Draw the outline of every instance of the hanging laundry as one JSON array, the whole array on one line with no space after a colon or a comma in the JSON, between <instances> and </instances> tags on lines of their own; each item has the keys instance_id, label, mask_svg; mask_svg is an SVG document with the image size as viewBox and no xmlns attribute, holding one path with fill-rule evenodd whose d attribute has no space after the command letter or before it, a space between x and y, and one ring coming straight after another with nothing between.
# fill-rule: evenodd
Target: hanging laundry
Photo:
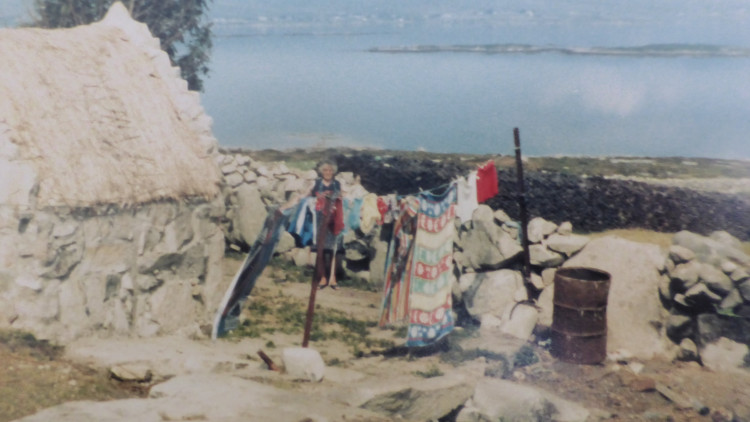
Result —
<instances>
[{"instance_id":1,"label":"hanging laundry","mask_svg":"<svg viewBox=\"0 0 750 422\"><path fill-rule=\"evenodd\" d=\"M477 173L477 202L482 203L498 194L498 182L497 173L494 161L490 160L488 162L478 168Z\"/></svg>"},{"instance_id":2,"label":"hanging laundry","mask_svg":"<svg viewBox=\"0 0 750 422\"><path fill-rule=\"evenodd\" d=\"M344 212L345 230L357 230L360 226L360 214L363 200L360 196L359 198L344 198Z\"/></svg>"},{"instance_id":3,"label":"hanging laundry","mask_svg":"<svg viewBox=\"0 0 750 422\"><path fill-rule=\"evenodd\" d=\"M457 195L456 214L460 219L462 223L471 220L474 210L478 207L477 194L477 171L472 171L465 177L459 177L456 182L457 186Z\"/></svg>"},{"instance_id":4,"label":"hanging laundry","mask_svg":"<svg viewBox=\"0 0 750 422\"><path fill-rule=\"evenodd\" d=\"M365 234L370 233L380 218L380 213L377 204L377 196L373 193L369 193L364 196L360 213L360 230Z\"/></svg>"},{"instance_id":5,"label":"hanging laundry","mask_svg":"<svg viewBox=\"0 0 750 422\"><path fill-rule=\"evenodd\" d=\"M378 211L380 215L378 222L381 226L384 222L384 220L389 209L389 206L384 196L378 196L377 201L377 205Z\"/></svg>"},{"instance_id":6,"label":"hanging laundry","mask_svg":"<svg viewBox=\"0 0 750 422\"><path fill-rule=\"evenodd\" d=\"M409 298L409 325L406 347L423 346L432 344L450 332L454 326L452 311L452 285L454 281L452 255L455 230L454 220L457 188L454 183L441 196L425 192L419 194L419 209L412 264L412 274Z\"/></svg>"},{"instance_id":7,"label":"hanging laundry","mask_svg":"<svg viewBox=\"0 0 750 422\"><path fill-rule=\"evenodd\" d=\"M379 326L383 327L388 324L407 322L409 314L409 298L414 239L416 232L419 201L416 197L411 196L402 199L399 206L400 214L394 222L392 235L386 259L385 272L384 298L381 310Z\"/></svg>"},{"instance_id":8,"label":"hanging laundry","mask_svg":"<svg viewBox=\"0 0 750 422\"><path fill-rule=\"evenodd\" d=\"M302 247L312 245L315 239L317 226L315 209L317 200L315 197L304 197L292 212L292 216L288 224L287 231L294 237L298 247Z\"/></svg>"},{"instance_id":9,"label":"hanging laundry","mask_svg":"<svg viewBox=\"0 0 750 422\"><path fill-rule=\"evenodd\" d=\"M389 224L395 221L398 217L400 213L399 206L399 202L396 194L390 194L383 197L383 201L385 202L387 209L383 217L383 224Z\"/></svg>"},{"instance_id":10,"label":"hanging laundry","mask_svg":"<svg viewBox=\"0 0 750 422\"><path fill-rule=\"evenodd\" d=\"M242 266L233 279L222 300L215 317L212 332L213 339L224 335L238 326L242 305L253 289L257 279L270 260L280 237L281 229L286 226L294 210L290 209L281 210L277 208L270 211L267 216L262 229L252 246Z\"/></svg>"}]
</instances>

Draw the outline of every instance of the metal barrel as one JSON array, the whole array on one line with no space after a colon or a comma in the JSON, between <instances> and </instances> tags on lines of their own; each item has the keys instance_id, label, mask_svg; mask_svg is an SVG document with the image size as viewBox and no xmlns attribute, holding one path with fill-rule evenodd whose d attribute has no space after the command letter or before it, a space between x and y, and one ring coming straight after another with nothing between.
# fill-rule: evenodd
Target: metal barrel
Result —
<instances>
[{"instance_id":1,"label":"metal barrel","mask_svg":"<svg viewBox=\"0 0 750 422\"><path fill-rule=\"evenodd\" d=\"M606 358L607 328L606 309L611 277L607 272L591 268L579 267L559 268L555 273L554 284L552 338L552 353L557 359L567 362L583 364L598 364Z\"/></svg>"}]
</instances>

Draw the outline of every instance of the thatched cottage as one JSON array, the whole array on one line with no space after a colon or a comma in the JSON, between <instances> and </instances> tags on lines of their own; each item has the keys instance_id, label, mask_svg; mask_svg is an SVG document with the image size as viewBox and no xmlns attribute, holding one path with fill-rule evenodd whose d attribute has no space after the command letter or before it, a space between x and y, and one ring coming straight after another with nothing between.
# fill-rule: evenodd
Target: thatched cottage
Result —
<instances>
[{"instance_id":1,"label":"thatched cottage","mask_svg":"<svg viewBox=\"0 0 750 422\"><path fill-rule=\"evenodd\" d=\"M194 329L209 320L222 293L220 286L224 238L218 221L224 210L217 159L217 143L210 130L211 120L204 112L197 93L191 92L145 25L133 21L122 4L116 3L101 22L64 30L0 29L0 212L0 327L26 329L43 338L65 341L85 335L135 335L146 336Z\"/></svg>"}]
</instances>

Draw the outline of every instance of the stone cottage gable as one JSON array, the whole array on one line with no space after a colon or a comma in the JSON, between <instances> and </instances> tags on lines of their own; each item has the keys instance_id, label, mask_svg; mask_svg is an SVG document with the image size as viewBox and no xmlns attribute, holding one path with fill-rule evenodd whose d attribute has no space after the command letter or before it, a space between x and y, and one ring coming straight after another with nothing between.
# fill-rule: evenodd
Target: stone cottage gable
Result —
<instances>
[{"instance_id":1,"label":"stone cottage gable","mask_svg":"<svg viewBox=\"0 0 750 422\"><path fill-rule=\"evenodd\" d=\"M198 196L211 199L219 193L219 174L214 160L217 143L211 132L211 119L204 114L197 93L188 91L187 86L144 24L133 21L121 3L116 3L101 22L65 30L13 29L0 30L0 127L0 203L26 206L35 201L40 206L85 206L99 204L136 204L154 200Z\"/></svg>"},{"instance_id":2,"label":"stone cottage gable","mask_svg":"<svg viewBox=\"0 0 750 422\"><path fill-rule=\"evenodd\" d=\"M180 332L196 333L200 325L209 323L223 292L221 262L224 250L224 235L218 222L225 211L218 165L218 144L211 132L211 120L204 112L197 93L191 92L145 25L133 21L121 3L114 4L102 22L64 30L0 29L0 268L0 328L26 329L39 337L64 342L88 335L148 336Z\"/></svg>"}]
</instances>

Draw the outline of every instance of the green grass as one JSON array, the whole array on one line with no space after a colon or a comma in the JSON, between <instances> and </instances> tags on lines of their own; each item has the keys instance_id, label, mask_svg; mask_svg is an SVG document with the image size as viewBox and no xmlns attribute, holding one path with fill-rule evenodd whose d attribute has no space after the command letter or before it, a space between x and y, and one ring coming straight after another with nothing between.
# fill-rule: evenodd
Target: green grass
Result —
<instances>
[{"instance_id":1,"label":"green grass","mask_svg":"<svg viewBox=\"0 0 750 422\"><path fill-rule=\"evenodd\" d=\"M444 375L444 374L436 365L432 365L428 370L424 371L419 371L419 370L414 372L415 375L425 378L429 378L436 377Z\"/></svg>"},{"instance_id":2,"label":"green grass","mask_svg":"<svg viewBox=\"0 0 750 422\"><path fill-rule=\"evenodd\" d=\"M244 337L259 338L266 334L278 333L303 335L306 318L307 306L305 302L290 297L271 294L270 289L256 289L256 294L250 299L245 311L243 321L237 329L229 333L229 338L240 338ZM355 355L361 353L362 348L386 348L393 347L394 343L386 340L369 338L369 330L376 327L377 321L367 321L354 318L339 310L323 308L318 305L316 308L310 333L310 341L338 340L349 346Z\"/></svg>"}]
</instances>

